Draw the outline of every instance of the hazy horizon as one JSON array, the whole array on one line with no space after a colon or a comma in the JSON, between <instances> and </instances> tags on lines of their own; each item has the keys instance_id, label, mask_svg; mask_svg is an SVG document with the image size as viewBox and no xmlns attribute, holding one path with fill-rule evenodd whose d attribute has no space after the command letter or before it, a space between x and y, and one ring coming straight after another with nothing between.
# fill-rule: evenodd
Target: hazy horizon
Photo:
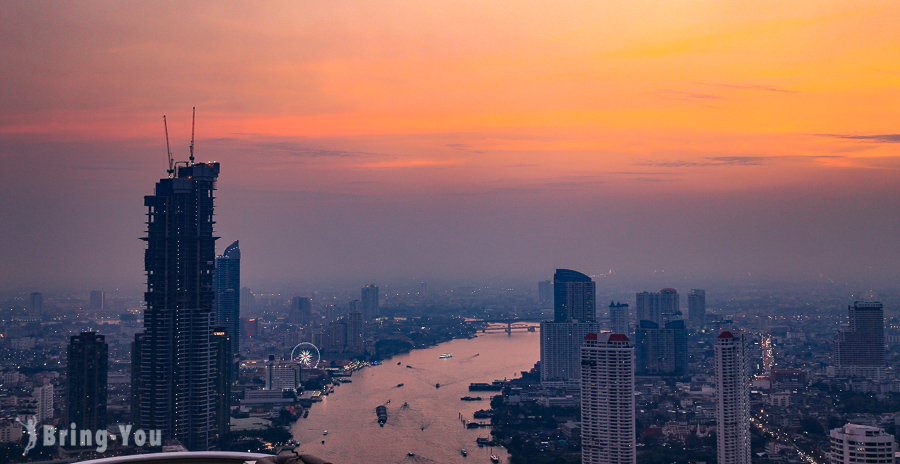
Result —
<instances>
[{"instance_id":1,"label":"hazy horizon","mask_svg":"<svg viewBox=\"0 0 900 464\"><path fill-rule=\"evenodd\" d=\"M590 2L567 6L490 2L366 5L307 3L197 3L166 9L144 3L12 3L3 6L0 115L0 290L55 288L140 289L144 286L144 200L167 169L162 117L165 113L175 160L187 159L192 106L197 106L196 157L222 162L216 204L217 251L240 239L243 286L268 289L415 282L538 282L560 267L684 289L731 281L848 282L859 287L885 288L900 280L900 200L900 143L895 114L900 104L900 31L891 21L900 11L894 2L866 2L867 8L813 3L748 5L735 1L680 5L650 0L600 5Z\"/></svg>"}]
</instances>

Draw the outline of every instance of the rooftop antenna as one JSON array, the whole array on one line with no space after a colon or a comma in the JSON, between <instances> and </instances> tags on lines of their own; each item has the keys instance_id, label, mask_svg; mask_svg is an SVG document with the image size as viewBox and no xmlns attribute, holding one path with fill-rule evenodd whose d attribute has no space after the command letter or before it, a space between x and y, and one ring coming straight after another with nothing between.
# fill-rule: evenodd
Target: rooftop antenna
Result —
<instances>
[{"instance_id":1,"label":"rooftop antenna","mask_svg":"<svg viewBox=\"0 0 900 464\"><path fill-rule=\"evenodd\" d=\"M195 123L196 107L193 107L192 124L192 135L190 147L190 155L189 159L190 161L190 165L194 165L194 153L193 155L194 147L194 131Z\"/></svg>"},{"instance_id":2,"label":"rooftop antenna","mask_svg":"<svg viewBox=\"0 0 900 464\"><path fill-rule=\"evenodd\" d=\"M173 178L174 168L174 163L172 155L169 144L169 140L167 128L166 116L163 115L164 126L165 130L167 147L168 165L167 173L169 178Z\"/></svg>"}]
</instances>

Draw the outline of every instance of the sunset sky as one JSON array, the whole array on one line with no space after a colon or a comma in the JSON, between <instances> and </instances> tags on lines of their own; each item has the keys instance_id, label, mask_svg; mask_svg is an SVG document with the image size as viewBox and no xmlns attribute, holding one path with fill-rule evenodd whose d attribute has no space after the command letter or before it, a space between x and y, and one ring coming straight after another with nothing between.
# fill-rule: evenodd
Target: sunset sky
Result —
<instances>
[{"instance_id":1,"label":"sunset sky","mask_svg":"<svg viewBox=\"0 0 900 464\"><path fill-rule=\"evenodd\" d=\"M242 242L244 283L254 289L427 281L469 283L493 279L529 282L548 278L557 266L686 288L724 279L758 278L886 283L900 280L900 4L895 1L778 1L628 0L568 2L418 0L409 2L4 2L0 14L0 290L38 290L51 288L142 289L144 198L166 170L164 113L175 159L187 159L193 106L197 108L196 157L222 162L217 204L219 251L237 238Z\"/></svg>"}]
</instances>

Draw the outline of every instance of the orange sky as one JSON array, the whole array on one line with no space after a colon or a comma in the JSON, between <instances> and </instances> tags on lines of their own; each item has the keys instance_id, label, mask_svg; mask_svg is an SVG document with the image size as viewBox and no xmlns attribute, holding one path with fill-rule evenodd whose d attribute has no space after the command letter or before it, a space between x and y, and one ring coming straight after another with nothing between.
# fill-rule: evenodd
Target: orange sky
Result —
<instances>
[{"instance_id":1,"label":"orange sky","mask_svg":"<svg viewBox=\"0 0 900 464\"><path fill-rule=\"evenodd\" d=\"M416 2L11 2L0 7L5 21L0 26L0 142L6 141L0 160L9 171L29 159L12 147L31 142L136 147L125 152L62 150L48 156L73 165L112 160L165 167L161 115L167 114L175 157L185 158L191 105L198 110L198 155L243 165L225 181L243 189L283 191L310 189L387 198L427 193L468 194L506 189L606 188L640 195L680 193L735 193L788 188L826 191L859 182L895 194L900 158L896 111L900 106L900 5L894 1L734 1L630 0L566 2L488 1ZM86 169L76 175L85 181L101 181L103 175Z\"/></svg>"}]
</instances>

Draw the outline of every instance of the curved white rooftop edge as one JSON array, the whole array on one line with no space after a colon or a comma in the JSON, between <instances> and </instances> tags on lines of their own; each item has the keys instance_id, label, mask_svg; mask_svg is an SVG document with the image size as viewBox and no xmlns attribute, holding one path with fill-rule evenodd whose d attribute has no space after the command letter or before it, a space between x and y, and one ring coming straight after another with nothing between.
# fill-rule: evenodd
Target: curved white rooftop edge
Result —
<instances>
[{"instance_id":1,"label":"curved white rooftop edge","mask_svg":"<svg viewBox=\"0 0 900 464\"><path fill-rule=\"evenodd\" d=\"M236 452L214 451L200 451L196 452L168 452L121 456L82 461L82 464L242 464L248 461L254 462L265 457L274 457L273 455L265 454Z\"/></svg>"}]
</instances>

